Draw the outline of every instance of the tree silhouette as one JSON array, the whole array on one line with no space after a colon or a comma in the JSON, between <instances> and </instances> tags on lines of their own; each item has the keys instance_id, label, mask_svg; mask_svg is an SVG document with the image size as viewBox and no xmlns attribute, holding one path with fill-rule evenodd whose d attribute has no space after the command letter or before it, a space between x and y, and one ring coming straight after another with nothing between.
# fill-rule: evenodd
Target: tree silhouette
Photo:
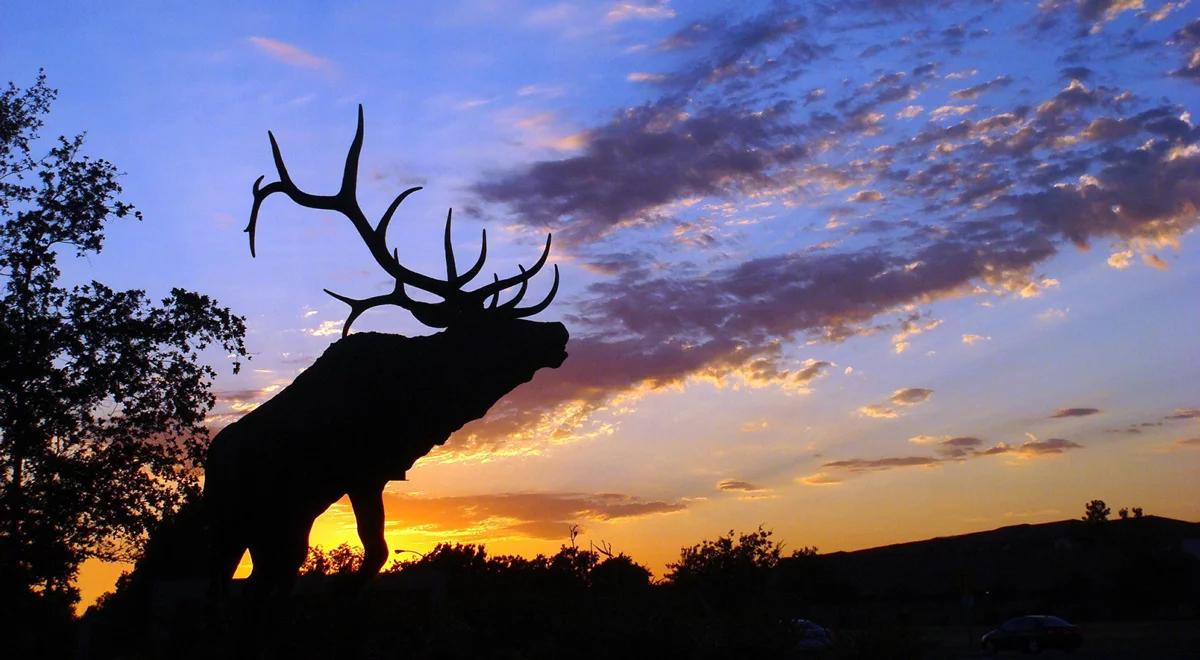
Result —
<instances>
[{"instance_id":1,"label":"tree silhouette","mask_svg":"<svg viewBox=\"0 0 1200 660\"><path fill-rule=\"evenodd\" d=\"M1129 518L1129 512L1128 508L1123 507L1118 510L1118 514L1119 518L1123 520Z\"/></svg>"},{"instance_id":2,"label":"tree silhouette","mask_svg":"<svg viewBox=\"0 0 1200 660\"><path fill-rule=\"evenodd\" d=\"M300 569L302 575L318 574L323 575L348 575L356 572L363 562L364 554L361 548L342 543L326 552L321 546L310 547L306 558Z\"/></svg>"},{"instance_id":3,"label":"tree silhouette","mask_svg":"<svg viewBox=\"0 0 1200 660\"><path fill-rule=\"evenodd\" d=\"M244 356L244 321L205 295L176 288L157 305L141 290L117 291L95 281L68 289L60 283L59 257L73 253L77 258L102 251L105 225L113 219L142 217L130 204L120 200L119 172L111 162L82 155L83 136L59 137L43 155L33 152L44 120L56 95L41 72L33 86L21 90L11 83L0 94L0 402L0 570L7 595L38 593L71 602L78 599L72 581L85 558L128 559L135 555L149 527L178 508L198 487L196 471L208 440L203 418L214 402L209 386L216 372L200 358L207 347L232 356L234 372Z\"/></svg>"},{"instance_id":4,"label":"tree silhouette","mask_svg":"<svg viewBox=\"0 0 1200 660\"><path fill-rule=\"evenodd\" d=\"M1111 512L1109 508L1103 500L1096 499L1089 502L1085 505L1085 513L1082 518L1085 522L1094 523L1101 523L1107 521Z\"/></svg>"},{"instance_id":5,"label":"tree silhouette","mask_svg":"<svg viewBox=\"0 0 1200 660\"><path fill-rule=\"evenodd\" d=\"M1132 507L1132 511L1134 518L1143 518L1143 509L1140 507Z\"/></svg>"}]
</instances>

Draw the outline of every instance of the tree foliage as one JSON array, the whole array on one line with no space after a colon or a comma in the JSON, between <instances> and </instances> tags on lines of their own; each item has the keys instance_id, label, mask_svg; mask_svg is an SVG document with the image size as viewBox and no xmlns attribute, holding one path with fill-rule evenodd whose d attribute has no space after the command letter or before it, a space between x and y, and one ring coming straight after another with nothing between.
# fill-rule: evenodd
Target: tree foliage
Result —
<instances>
[{"instance_id":1,"label":"tree foliage","mask_svg":"<svg viewBox=\"0 0 1200 660\"><path fill-rule=\"evenodd\" d=\"M117 291L96 281L68 288L61 283L60 260L101 252L106 224L115 219L142 219L134 207L120 199L119 171L111 162L83 155L84 136L58 137L44 153L35 151L44 119L56 95L41 73L33 85L23 90L10 83L0 94L0 414L0 555L6 584L21 584L36 591L74 594L71 581L85 558L128 559L135 555L148 528L198 490L197 472L208 440L204 419L214 400L209 388L216 371L207 363L206 351L231 356L235 373L244 357L244 320L204 295L175 287L157 304L142 290Z\"/></svg>"},{"instance_id":2,"label":"tree foliage","mask_svg":"<svg viewBox=\"0 0 1200 660\"><path fill-rule=\"evenodd\" d=\"M1094 523L1101 523L1107 521L1111 511L1103 500L1096 499L1089 502L1085 505L1085 513L1082 518L1085 522Z\"/></svg>"}]
</instances>

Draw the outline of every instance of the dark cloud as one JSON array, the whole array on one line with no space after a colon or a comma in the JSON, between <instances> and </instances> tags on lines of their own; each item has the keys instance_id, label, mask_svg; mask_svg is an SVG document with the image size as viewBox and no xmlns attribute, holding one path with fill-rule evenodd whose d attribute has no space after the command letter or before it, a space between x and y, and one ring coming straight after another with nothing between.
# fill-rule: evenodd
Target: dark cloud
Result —
<instances>
[{"instance_id":1,"label":"dark cloud","mask_svg":"<svg viewBox=\"0 0 1200 660\"><path fill-rule=\"evenodd\" d=\"M216 401L221 403L230 402L237 402L252 401L264 397L268 392L261 389L245 389L241 390L219 391L214 393L214 397Z\"/></svg>"},{"instance_id":2,"label":"dark cloud","mask_svg":"<svg viewBox=\"0 0 1200 660\"><path fill-rule=\"evenodd\" d=\"M783 102L754 111L714 105L691 115L674 101L665 101L626 110L606 125L587 131L587 144L581 155L562 160L538 162L525 169L474 185L474 191L483 201L506 204L529 224L558 228L569 242L592 241L621 224L654 222L662 217L657 208L686 197L747 193L776 185L774 175L778 167L797 161L804 153L797 129L786 120L790 104ZM786 140L790 134L797 142Z\"/></svg>"},{"instance_id":3,"label":"dark cloud","mask_svg":"<svg viewBox=\"0 0 1200 660\"><path fill-rule=\"evenodd\" d=\"M677 71L667 76L661 84L673 94L687 93L701 86L716 84L727 86L727 91L735 91L745 86L745 81L782 68L811 62L827 49L802 36L809 20L787 3L779 2L763 13L742 20L725 14L694 22L670 35L660 43L659 48L665 51L698 51L700 46L708 47Z\"/></svg>"},{"instance_id":4,"label":"dark cloud","mask_svg":"<svg viewBox=\"0 0 1200 660\"><path fill-rule=\"evenodd\" d=\"M852 472L889 469L899 467L924 466L935 465L941 462L941 458L912 456L910 457L894 457L875 459L851 459L828 462L822 465L823 468L831 468L844 469Z\"/></svg>"},{"instance_id":5,"label":"dark cloud","mask_svg":"<svg viewBox=\"0 0 1200 660\"><path fill-rule=\"evenodd\" d=\"M961 436L947 439L938 443L937 448L938 453L947 459L963 458L980 453L976 448L983 444L982 440L976 437L970 436Z\"/></svg>"},{"instance_id":6,"label":"dark cloud","mask_svg":"<svg viewBox=\"0 0 1200 660\"><path fill-rule=\"evenodd\" d=\"M1001 75L990 81L962 89L956 90L951 92L951 97L958 99L974 99L983 94L989 91L1006 87L1011 84L1012 78L1006 75Z\"/></svg>"},{"instance_id":7,"label":"dark cloud","mask_svg":"<svg viewBox=\"0 0 1200 660\"><path fill-rule=\"evenodd\" d=\"M1050 415L1049 418L1056 418L1079 417L1094 415L1103 412L1099 409L1095 408L1061 408Z\"/></svg>"},{"instance_id":8,"label":"dark cloud","mask_svg":"<svg viewBox=\"0 0 1200 660\"><path fill-rule=\"evenodd\" d=\"M1061 76L1064 79L1069 80L1073 79L1083 81L1087 81L1094 75L1094 71L1088 67L1080 66L1072 66L1062 69Z\"/></svg>"},{"instance_id":9,"label":"dark cloud","mask_svg":"<svg viewBox=\"0 0 1200 660\"><path fill-rule=\"evenodd\" d=\"M693 48L710 39L711 35L711 27L705 22L697 21L679 29L660 42L659 46L661 50L669 51Z\"/></svg>"},{"instance_id":10,"label":"dark cloud","mask_svg":"<svg viewBox=\"0 0 1200 660\"><path fill-rule=\"evenodd\" d=\"M492 538L508 535L547 539L567 538L570 524L591 521L603 521L677 512L685 509L684 504L638 498L630 495L608 493L592 494L568 493L500 493L492 494L440 497L385 494L384 505L388 520L415 533L421 533L439 538L452 538L459 541Z\"/></svg>"},{"instance_id":11,"label":"dark cloud","mask_svg":"<svg viewBox=\"0 0 1200 660\"><path fill-rule=\"evenodd\" d=\"M1062 438L1051 438L1044 441L1034 440L1029 440L1012 451L1022 454L1040 455L1045 454L1058 454L1070 449L1075 449L1082 448L1082 445Z\"/></svg>"},{"instance_id":12,"label":"dark cloud","mask_svg":"<svg viewBox=\"0 0 1200 660\"><path fill-rule=\"evenodd\" d=\"M827 361L811 361L801 368L795 371L793 378L800 383L807 383L821 376L832 364Z\"/></svg>"},{"instance_id":13,"label":"dark cloud","mask_svg":"<svg viewBox=\"0 0 1200 660\"><path fill-rule=\"evenodd\" d=\"M716 486L718 490L725 491L758 492L764 490L759 486L745 481L730 479L720 481Z\"/></svg>"},{"instance_id":14,"label":"dark cloud","mask_svg":"<svg viewBox=\"0 0 1200 660\"><path fill-rule=\"evenodd\" d=\"M1173 413L1164 417L1164 419L1171 420L1193 419L1200 418L1200 408L1182 408L1177 410Z\"/></svg>"},{"instance_id":15,"label":"dark cloud","mask_svg":"<svg viewBox=\"0 0 1200 660\"><path fill-rule=\"evenodd\" d=\"M1200 437L1194 437L1192 438L1180 439L1175 442L1176 446L1187 448L1193 448L1200 447Z\"/></svg>"},{"instance_id":16,"label":"dark cloud","mask_svg":"<svg viewBox=\"0 0 1200 660\"><path fill-rule=\"evenodd\" d=\"M979 449L986 443L976 436L962 436L939 440L929 436L919 436L912 440L924 444L934 444L938 456L917 456L889 457L868 459L856 458L826 462L820 466L821 472L802 479L805 484L816 485L835 483L841 480L834 476L839 472L852 474L910 467L928 467L950 462L958 462L979 457L1013 454L1029 458L1061 454L1067 450L1083 448L1080 444L1061 438L1053 438L1043 441L1032 437L1019 446L1013 447L1003 443L998 443L986 449Z\"/></svg>"},{"instance_id":17,"label":"dark cloud","mask_svg":"<svg viewBox=\"0 0 1200 660\"><path fill-rule=\"evenodd\" d=\"M926 388L910 387L896 390L888 399L893 403L899 405L914 405L922 403L929 399L933 393L933 390Z\"/></svg>"}]
</instances>

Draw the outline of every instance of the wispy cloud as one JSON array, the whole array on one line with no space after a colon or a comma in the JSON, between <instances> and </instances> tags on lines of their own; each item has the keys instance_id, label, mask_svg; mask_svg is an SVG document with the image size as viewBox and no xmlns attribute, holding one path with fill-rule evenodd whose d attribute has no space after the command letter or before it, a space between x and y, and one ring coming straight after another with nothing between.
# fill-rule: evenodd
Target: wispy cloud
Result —
<instances>
[{"instance_id":1,"label":"wispy cloud","mask_svg":"<svg viewBox=\"0 0 1200 660\"><path fill-rule=\"evenodd\" d=\"M606 19L611 22L619 22L632 19L649 20L661 20L674 18L676 14L666 1L649 4L644 4L629 2L618 2L606 13Z\"/></svg>"},{"instance_id":2,"label":"wispy cloud","mask_svg":"<svg viewBox=\"0 0 1200 660\"><path fill-rule=\"evenodd\" d=\"M337 75L337 68L328 60L308 52L292 44L262 36L251 36L247 40L260 51L274 59L294 67L315 71L330 77Z\"/></svg>"},{"instance_id":3,"label":"wispy cloud","mask_svg":"<svg viewBox=\"0 0 1200 660\"><path fill-rule=\"evenodd\" d=\"M1200 419L1200 408L1180 408L1165 417L1165 419L1170 420Z\"/></svg>"},{"instance_id":4,"label":"wispy cloud","mask_svg":"<svg viewBox=\"0 0 1200 660\"><path fill-rule=\"evenodd\" d=\"M668 79L667 75L659 73L645 72L632 72L626 75L626 79L631 82L660 82Z\"/></svg>"},{"instance_id":5,"label":"wispy cloud","mask_svg":"<svg viewBox=\"0 0 1200 660\"><path fill-rule=\"evenodd\" d=\"M984 457L1006 455L1027 459L1059 455L1067 451L1082 448L1081 444L1062 438L1052 438L1042 441L1032 434L1026 434L1028 439L1016 447L1000 441L989 447L983 439L973 436L942 436L920 435L909 438L909 442L932 449L937 455L893 456L877 458L855 458L831 461L821 464L820 472L800 479L801 483L816 485L838 482L847 477L868 473L902 468L923 467L927 468Z\"/></svg>"},{"instance_id":6,"label":"wispy cloud","mask_svg":"<svg viewBox=\"0 0 1200 660\"><path fill-rule=\"evenodd\" d=\"M1036 318L1040 321L1045 322L1056 322L1065 320L1068 317L1070 309L1068 308L1049 308L1037 314Z\"/></svg>"},{"instance_id":7,"label":"wispy cloud","mask_svg":"<svg viewBox=\"0 0 1200 660\"><path fill-rule=\"evenodd\" d=\"M1098 414L1102 412L1100 409L1087 407L1073 407L1069 408L1062 408L1057 410L1048 417L1052 419L1089 416Z\"/></svg>"}]
</instances>

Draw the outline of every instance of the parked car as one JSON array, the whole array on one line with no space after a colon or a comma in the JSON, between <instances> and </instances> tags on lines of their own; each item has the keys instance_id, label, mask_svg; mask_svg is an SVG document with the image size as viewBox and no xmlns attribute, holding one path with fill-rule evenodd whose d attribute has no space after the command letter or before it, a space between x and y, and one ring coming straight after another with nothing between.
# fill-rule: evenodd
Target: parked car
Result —
<instances>
[{"instance_id":1,"label":"parked car","mask_svg":"<svg viewBox=\"0 0 1200 660\"><path fill-rule=\"evenodd\" d=\"M1010 619L996 629L989 632L982 637L981 642L984 649L993 653L1002 650L1018 650L1035 653L1048 648L1070 651L1082 645L1083 639L1078 627L1058 617L1045 615L1029 615Z\"/></svg>"},{"instance_id":2,"label":"parked car","mask_svg":"<svg viewBox=\"0 0 1200 660\"><path fill-rule=\"evenodd\" d=\"M831 631L807 619L792 619L792 627L796 637L796 650L807 651L827 650L833 648L833 636Z\"/></svg>"}]
</instances>

